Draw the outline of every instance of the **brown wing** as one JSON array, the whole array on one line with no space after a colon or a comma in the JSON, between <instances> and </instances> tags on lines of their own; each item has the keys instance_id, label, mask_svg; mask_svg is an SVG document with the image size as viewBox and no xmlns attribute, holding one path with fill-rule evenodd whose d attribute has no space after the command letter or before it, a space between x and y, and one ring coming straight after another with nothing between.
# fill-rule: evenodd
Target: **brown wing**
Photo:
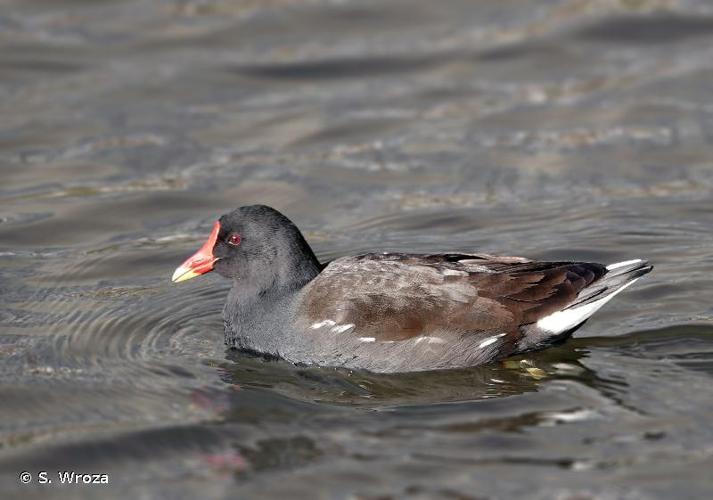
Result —
<instances>
[{"instance_id":1,"label":"brown wing","mask_svg":"<svg viewBox=\"0 0 713 500\"><path fill-rule=\"evenodd\" d=\"M518 326L529 324L567 307L576 301L580 292L607 273L605 266L594 263L550 262L529 262L531 263L514 264L501 268L496 267L497 271L491 274L472 275L471 279L479 289L481 296L491 298L506 306L516 319Z\"/></svg>"},{"instance_id":2,"label":"brown wing","mask_svg":"<svg viewBox=\"0 0 713 500\"><path fill-rule=\"evenodd\" d=\"M485 255L453 254L423 255L401 254L367 254L361 256L338 259L330 263L303 291L298 313L307 323L306 328L318 329L326 327L364 339L392 342L421 336L430 338L461 339L467 335L483 336L503 333L519 335L519 327L533 322L574 302L581 290L607 272L600 264L578 263L541 263L515 257L496 257Z\"/></svg>"}]
</instances>

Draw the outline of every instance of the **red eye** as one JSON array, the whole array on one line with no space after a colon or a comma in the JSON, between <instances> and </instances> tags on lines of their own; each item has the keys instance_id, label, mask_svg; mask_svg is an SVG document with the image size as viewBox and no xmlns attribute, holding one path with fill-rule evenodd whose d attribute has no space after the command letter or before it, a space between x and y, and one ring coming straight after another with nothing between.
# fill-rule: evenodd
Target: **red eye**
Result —
<instances>
[{"instance_id":1,"label":"red eye","mask_svg":"<svg viewBox=\"0 0 713 500\"><path fill-rule=\"evenodd\" d=\"M241 238L240 234L236 233L234 233L230 235L228 239L228 243L232 245L237 246L240 244L242 238Z\"/></svg>"}]
</instances>

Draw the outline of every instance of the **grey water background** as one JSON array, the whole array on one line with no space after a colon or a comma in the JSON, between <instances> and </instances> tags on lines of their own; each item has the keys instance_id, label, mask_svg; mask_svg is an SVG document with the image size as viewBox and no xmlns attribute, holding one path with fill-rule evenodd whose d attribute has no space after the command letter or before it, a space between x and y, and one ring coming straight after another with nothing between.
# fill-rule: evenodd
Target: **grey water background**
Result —
<instances>
[{"instance_id":1,"label":"grey water background","mask_svg":"<svg viewBox=\"0 0 713 500\"><path fill-rule=\"evenodd\" d=\"M1 498L711 498L713 487L713 4L706 1L647 0L451 1L3 0L0 4L0 492ZM169 279L175 267L203 242L217 216L237 206L260 202L280 208L300 226L321 260L370 250L475 251L609 263L639 257L650 259L656 270L603 309L568 344L503 363L453 372L383 376L266 362L224 350L220 314L228 283L212 275L174 286ZM57 470L110 474L110 486L21 485L17 474L46 470L53 479Z\"/></svg>"}]
</instances>

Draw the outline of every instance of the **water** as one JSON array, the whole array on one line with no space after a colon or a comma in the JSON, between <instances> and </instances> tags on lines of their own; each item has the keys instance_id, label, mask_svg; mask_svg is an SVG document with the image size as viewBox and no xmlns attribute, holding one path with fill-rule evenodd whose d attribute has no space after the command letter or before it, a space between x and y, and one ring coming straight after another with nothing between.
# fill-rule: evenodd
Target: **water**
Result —
<instances>
[{"instance_id":1,"label":"water","mask_svg":"<svg viewBox=\"0 0 713 500\"><path fill-rule=\"evenodd\" d=\"M0 486L2 497L235 498L710 498L713 460L713 233L713 104L713 10L709 2L680 0L439 2L79 0L5 0L0 8ZM321 260L371 250L476 251L552 259L585 259L607 263L643 256L657 268L605 308L566 345L494 365L453 372L380 376L268 362L224 350L220 313L228 284L211 275L175 286L168 281L175 267L202 243L216 217L238 205L266 203L286 212L303 230ZM36 475L44 469L110 474L110 486L38 485ZM36 476L29 486L18 482L21 470Z\"/></svg>"}]
</instances>

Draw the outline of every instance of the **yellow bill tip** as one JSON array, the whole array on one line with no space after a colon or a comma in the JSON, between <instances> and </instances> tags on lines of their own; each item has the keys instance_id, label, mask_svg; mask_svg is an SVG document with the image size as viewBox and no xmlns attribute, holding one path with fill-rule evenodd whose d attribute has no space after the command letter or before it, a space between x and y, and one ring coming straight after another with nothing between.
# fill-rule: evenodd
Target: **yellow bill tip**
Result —
<instances>
[{"instance_id":1,"label":"yellow bill tip","mask_svg":"<svg viewBox=\"0 0 713 500\"><path fill-rule=\"evenodd\" d=\"M175 271L172 276L171 281L176 283L188 280L195 277L201 275L188 267L180 266Z\"/></svg>"}]
</instances>

